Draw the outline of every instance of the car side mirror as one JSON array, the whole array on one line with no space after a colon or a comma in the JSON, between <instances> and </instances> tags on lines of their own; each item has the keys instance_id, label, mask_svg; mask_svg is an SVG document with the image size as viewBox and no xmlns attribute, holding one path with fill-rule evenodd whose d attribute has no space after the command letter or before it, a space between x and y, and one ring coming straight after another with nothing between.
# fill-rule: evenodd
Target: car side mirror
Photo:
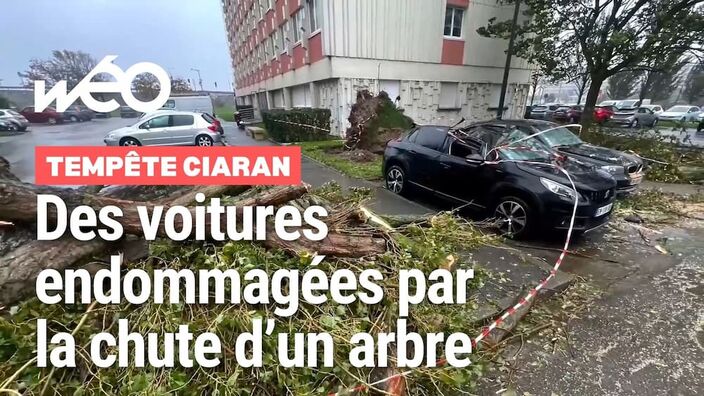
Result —
<instances>
[{"instance_id":1,"label":"car side mirror","mask_svg":"<svg viewBox=\"0 0 704 396\"><path fill-rule=\"evenodd\" d=\"M485 160L480 154L474 153L469 155L465 158L467 163L478 165L484 164Z\"/></svg>"}]
</instances>

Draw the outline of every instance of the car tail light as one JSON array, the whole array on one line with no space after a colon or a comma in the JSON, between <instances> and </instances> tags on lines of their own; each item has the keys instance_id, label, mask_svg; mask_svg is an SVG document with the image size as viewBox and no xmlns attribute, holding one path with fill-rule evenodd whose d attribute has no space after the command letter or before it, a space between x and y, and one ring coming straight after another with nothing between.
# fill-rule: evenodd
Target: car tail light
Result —
<instances>
[{"instance_id":1,"label":"car tail light","mask_svg":"<svg viewBox=\"0 0 704 396\"><path fill-rule=\"evenodd\" d=\"M214 124L209 125L207 129L211 131L216 132L218 131L218 125L213 123Z\"/></svg>"}]
</instances>

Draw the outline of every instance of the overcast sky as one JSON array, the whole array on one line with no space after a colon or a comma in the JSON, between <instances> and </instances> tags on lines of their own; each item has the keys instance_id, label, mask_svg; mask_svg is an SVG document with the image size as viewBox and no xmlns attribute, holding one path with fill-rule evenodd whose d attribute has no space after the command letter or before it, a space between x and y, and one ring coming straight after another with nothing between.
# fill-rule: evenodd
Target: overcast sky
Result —
<instances>
[{"instance_id":1,"label":"overcast sky","mask_svg":"<svg viewBox=\"0 0 704 396\"><path fill-rule=\"evenodd\" d=\"M17 72L26 70L30 58L49 58L52 50L59 49L79 50L89 53L98 61L106 55L118 55L116 63L124 70L136 62L149 61L158 64L174 76L195 79L197 74L191 68L200 69L205 89L214 89L214 81L220 89L230 87L233 79L220 0L1 0L0 5L0 77L2 86L21 85Z\"/></svg>"}]
</instances>

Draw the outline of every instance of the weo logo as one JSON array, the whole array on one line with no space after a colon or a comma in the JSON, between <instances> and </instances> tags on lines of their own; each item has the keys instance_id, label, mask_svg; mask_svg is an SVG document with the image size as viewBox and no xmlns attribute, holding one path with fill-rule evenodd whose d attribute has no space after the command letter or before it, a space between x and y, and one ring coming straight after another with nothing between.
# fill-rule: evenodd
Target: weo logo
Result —
<instances>
[{"instance_id":1,"label":"weo logo","mask_svg":"<svg viewBox=\"0 0 704 396\"><path fill-rule=\"evenodd\" d=\"M171 82L169 76L163 68L151 62L142 62L135 64L125 71L118 66L112 63L117 57L116 55L108 55L101 60L92 71L81 80L72 91L67 92L67 81L60 81L46 93L46 81L42 80L34 81L34 98L36 111L44 111L55 99L57 112L63 112L80 97L83 103L93 111L106 113L111 112L119 108L120 104L114 99L104 102L94 99L90 93L120 93L126 104L134 110L145 113L156 111L165 104L171 94ZM157 78L160 84L160 92L154 100L147 102L141 101L134 97L131 88L133 79L139 74L151 74ZM102 73L113 75L116 81L90 81L95 76Z\"/></svg>"}]
</instances>

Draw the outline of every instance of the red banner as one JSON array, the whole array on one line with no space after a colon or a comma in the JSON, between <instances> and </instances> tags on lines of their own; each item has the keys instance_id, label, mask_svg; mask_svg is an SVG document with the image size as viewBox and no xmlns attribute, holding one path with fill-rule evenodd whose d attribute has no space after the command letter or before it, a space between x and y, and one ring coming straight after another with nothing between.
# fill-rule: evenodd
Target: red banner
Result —
<instances>
[{"instance_id":1,"label":"red banner","mask_svg":"<svg viewBox=\"0 0 704 396\"><path fill-rule=\"evenodd\" d=\"M35 174L36 184L43 185L296 185L301 183L301 151L299 146L268 146L246 147L236 146L214 147L167 147L161 146L139 147L77 147L41 146L35 148Z\"/></svg>"}]
</instances>

